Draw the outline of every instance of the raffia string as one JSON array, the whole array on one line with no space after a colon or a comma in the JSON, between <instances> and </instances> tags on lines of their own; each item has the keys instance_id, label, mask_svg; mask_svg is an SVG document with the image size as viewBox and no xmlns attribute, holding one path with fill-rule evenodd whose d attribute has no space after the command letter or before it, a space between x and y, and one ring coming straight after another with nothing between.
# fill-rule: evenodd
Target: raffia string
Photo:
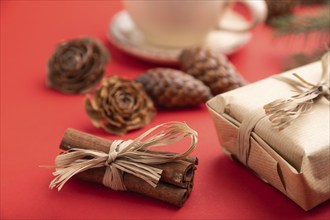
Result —
<instances>
[{"instance_id":1,"label":"raffia string","mask_svg":"<svg viewBox=\"0 0 330 220\"><path fill-rule=\"evenodd\" d=\"M297 95L295 95L288 99L279 99L265 105L264 108L266 115L268 115L269 119L272 123L273 127L279 130L283 129L290 125L293 120L297 119L301 115L307 112L311 109L315 99L321 96L325 97L329 102L330 100L329 66L329 56L330 52L325 53L321 59L322 63L322 76L320 80L316 85L308 82L301 77L297 74L293 74L299 81L294 81L295 87L305 88L305 91L299 91Z\"/></svg>"},{"instance_id":2,"label":"raffia string","mask_svg":"<svg viewBox=\"0 0 330 220\"><path fill-rule=\"evenodd\" d=\"M190 128L187 124L180 122L168 122L150 129L134 140L125 141L121 140L114 141L111 146L108 154L100 151L74 148L57 156L55 162L56 171L52 174L56 176L50 184L50 188L57 187L59 191L63 186L72 176L89 169L101 167L106 167L106 171L103 180L104 185L114 190L126 190L123 181L123 172L129 173L142 179L155 188L161 177L162 170L154 167L152 165L165 163L181 159L189 155L195 149L197 142L197 132ZM146 151L153 147L169 145L178 142L187 136L191 137L191 143L189 147L185 152L176 154L154 153L150 153ZM152 136L151 135L156 129L163 129ZM147 140L142 140L149 136Z\"/></svg>"}]
</instances>

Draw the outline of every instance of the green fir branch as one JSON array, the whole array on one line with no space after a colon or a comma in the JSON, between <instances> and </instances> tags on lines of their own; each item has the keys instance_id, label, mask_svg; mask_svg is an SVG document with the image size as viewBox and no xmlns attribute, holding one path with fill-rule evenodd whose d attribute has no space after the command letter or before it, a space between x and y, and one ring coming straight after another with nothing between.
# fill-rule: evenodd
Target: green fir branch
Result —
<instances>
[{"instance_id":1,"label":"green fir branch","mask_svg":"<svg viewBox=\"0 0 330 220\"><path fill-rule=\"evenodd\" d=\"M316 49L310 53L299 53L291 55L284 65L283 69L284 71L292 69L309 63L317 61L321 59L322 55L328 51L330 49Z\"/></svg>"},{"instance_id":2,"label":"green fir branch","mask_svg":"<svg viewBox=\"0 0 330 220\"><path fill-rule=\"evenodd\" d=\"M306 43L311 40L316 40L315 48L309 53L300 53L292 55L288 58L286 63L284 65L283 69L286 70L290 69L310 63L319 60L323 53L329 49L330 41L330 1L322 8L316 13L309 13L302 15L295 15L295 14L278 17L271 20L270 23L274 29L275 35L279 37L283 36L296 37L304 37Z\"/></svg>"},{"instance_id":3,"label":"green fir branch","mask_svg":"<svg viewBox=\"0 0 330 220\"><path fill-rule=\"evenodd\" d=\"M329 13L330 15L329 7L325 7L325 9L322 9L319 13L312 15L306 14L308 15L287 15L272 19L270 22L274 29L277 35L289 35L306 34L310 33L315 32L322 34L329 34L330 28L330 18Z\"/></svg>"}]
</instances>

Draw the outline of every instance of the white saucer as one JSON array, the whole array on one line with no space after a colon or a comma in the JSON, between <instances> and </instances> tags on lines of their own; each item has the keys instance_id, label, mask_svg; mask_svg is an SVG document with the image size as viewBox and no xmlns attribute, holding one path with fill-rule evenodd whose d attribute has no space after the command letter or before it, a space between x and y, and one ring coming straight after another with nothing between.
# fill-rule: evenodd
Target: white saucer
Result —
<instances>
[{"instance_id":1,"label":"white saucer","mask_svg":"<svg viewBox=\"0 0 330 220\"><path fill-rule=\"evenodd\" d=\"M164 64L176 64L178 61L178 57L183 48L162 47L149 43L141 32L135 25L127 11L124 10L115 15L110 25L108 35L109 39L115 46L129 54L147 61ZM202 46L209 47L215 50L226 54L230 54L236 51L250 40L251 36L251 32L239 33L235 33L231 32L214 30L209 33L202 45L195 45L198 46ZM223 22L229 23L232 25L239 25L245 22L245 19L234 11L230 11L226 15L226 19L223 19Z\"/></svg>"}]
</instances>

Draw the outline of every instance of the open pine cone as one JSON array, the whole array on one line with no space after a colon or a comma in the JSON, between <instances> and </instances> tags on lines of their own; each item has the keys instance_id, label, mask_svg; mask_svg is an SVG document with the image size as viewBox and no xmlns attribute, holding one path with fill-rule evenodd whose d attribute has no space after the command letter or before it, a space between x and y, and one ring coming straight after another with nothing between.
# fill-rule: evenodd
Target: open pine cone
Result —
<instances>
[{"instance_id":1,"label":"open pine cone","mask_svg":"<svg viewBox=\"0 0 330 220\"><path fill-rule=\"evenodd\" d=\"M98 40L91 38L78 38L60 44L55 50L48 63L48 71L47 82L48 86L55 89L68 94L81 93L85 93L91 90L102 78L104 74L104 69L107 62L108 62L109 56L107 49Z\"/></svg>"},{"instance_id":2,"label":"open pine cone","mask_svg":"<svg viewBox=\"0 0 330 220\"><path fill-rule=\"evenodd\" d=\"M94 126L103 128L108 132L115 135L122 135L131 130L141 128L150 123L155 116L156 110L151 99L148 97L140 84L115 76L113 77L107 77L102 80L102 86L95 92L93 96L87 95L85 101L85 108Z\"/></svg>"},{"instance_id":3,"label":"open pine cone","mask_svg":"<svg viewBox=\"0 0 330 220\"><path fill-rule=\"evenodd\" d=\"M206 86L199 80L181 71L169 68L155 68L149 70L145 73L136 78L135 81L141 83L148 94L158 106L168 108L184 107L188 107L195 106L206 101L212 97L210 89Z\"/></svg>"},{"instance_id":4,"label":"open pine cone","mask_svg":"<svg viewBox=\"0 0 330 220\"><path fill-rule=\"evenodd\" d=\"M183 70L184 71L189 74L203 82L205 85L209 87L211 91L214 96L221 93L240 87L246 84L245 80L239 74L231 63L224 54L216 53L210 49L198 47L196 48L190 48L183 50L179 58L180 63Z\"/></svg>"}]
</instances>

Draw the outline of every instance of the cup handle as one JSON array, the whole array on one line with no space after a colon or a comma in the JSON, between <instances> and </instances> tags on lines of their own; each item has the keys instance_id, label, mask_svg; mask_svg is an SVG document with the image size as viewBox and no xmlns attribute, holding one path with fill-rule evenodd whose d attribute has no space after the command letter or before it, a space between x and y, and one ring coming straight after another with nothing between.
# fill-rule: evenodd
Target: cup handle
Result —
<instances>
[{"instance_id":1,"label":"cup handle","mask_svg":"<svg viewBox=\"0 0 330 220\"><path fill-rule=\"evenodd\" d=\"M245 32L249 31L255 27L259 24L264 22L266 20L267 14L268 12L266 2L263 0L253 1L247 0L243 0L245 1L239 1L239 3L241 3L245 5L251 13L252 19L250 22L246 23L246 25L237 27L236 28L232 26L226 26L220 23L216 28L220 30L222 30L234 32Z\"/></svg>"}]
</instances>

